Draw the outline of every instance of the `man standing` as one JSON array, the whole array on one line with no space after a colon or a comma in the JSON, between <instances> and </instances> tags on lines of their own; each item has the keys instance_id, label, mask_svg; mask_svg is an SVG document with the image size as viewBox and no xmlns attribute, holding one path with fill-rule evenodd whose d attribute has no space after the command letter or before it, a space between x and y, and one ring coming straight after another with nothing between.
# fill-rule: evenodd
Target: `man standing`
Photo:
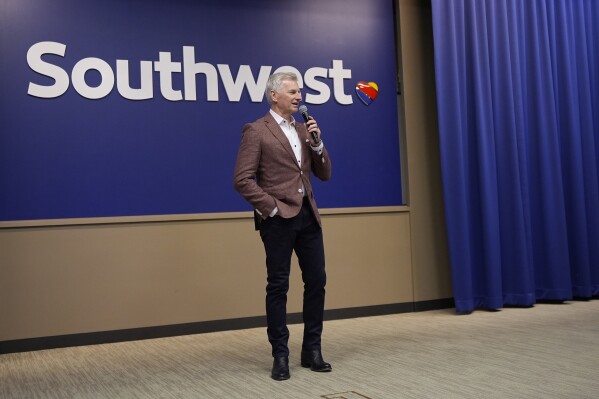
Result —
<instances>
[{"instance_id":1,"label":"man standing","mask_svg":"<svg viewBox=\"0 0 599 399\"><path fill-rule=\"evenodd\" d=\"M260 231L266 254L267 279L266 296L267 332L274 359L271 377L276 380L286 380L290 377L288 361L289 353L288 345L289 333L286 322L286 307L292 252L296 252L304 284L304 296L303 309L304 331L301 356L301 365L315 371L331 371L331 365L323 361L321 345L326 278L324 248L320 217L312 190L311 173L323 181L329 180L331 173L331 165L328 154L320 138L321 132L315 120L311 116L306 124L297 123L292 115L298 111L302 98L296 74L281 72L269 76L265 93L271 109L264 117L244 126L234 174L234 187L255 209L256 228Z\"/></svg>"}]
</instances>

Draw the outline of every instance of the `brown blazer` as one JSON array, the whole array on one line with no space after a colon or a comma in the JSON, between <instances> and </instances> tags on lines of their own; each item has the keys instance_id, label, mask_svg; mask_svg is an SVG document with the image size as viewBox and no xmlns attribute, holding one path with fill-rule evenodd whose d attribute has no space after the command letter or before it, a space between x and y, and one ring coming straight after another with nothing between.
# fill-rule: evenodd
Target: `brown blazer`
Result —
<instances>
[{"instance_id":1,"label":"brown blazer","mask_svg":"<svg viewBox=\"0 0 599 399\"><path fill-rule=\"evenodd\" d=\"M331 173L331 163L325 147L321 155L310 148L310 142L305 124L296 121L296 128L302 147L302 164L300 169L288 139L269 111L263 118L243 126L242 137L234 172L234 187L254 208L260 212L262 220L267 218L274 208L278 207L278 215L284 218L290 218L296 216L301 210L303 198L302 182L317 222L321 223L311 184L311 173L323 181L329 180Z\"/></svg>"}]
</instances>

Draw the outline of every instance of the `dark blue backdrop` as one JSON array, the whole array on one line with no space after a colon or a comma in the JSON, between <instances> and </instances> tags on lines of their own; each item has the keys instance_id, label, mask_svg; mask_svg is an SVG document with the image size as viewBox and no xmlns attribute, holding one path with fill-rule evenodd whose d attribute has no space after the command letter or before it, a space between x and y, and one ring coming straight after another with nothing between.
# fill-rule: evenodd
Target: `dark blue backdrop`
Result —
<instances>
[{"instance_id":1,"label":"dark blue backdrop","mask_svg":"<svg viewBox=\"0 0 599 399\"><path fill-rule=\"evenodd\" d=\"M240 66L249 64L256 79L261 66L272 66L272 71L288 64L303 73L311 67L331 68L333 60L343 60L343 67L352 71L352 78L344 80L344 92L352 96L353 104L340 104L333 98L333 80L319 79L330 87L332 97L325 104L307 105L319 122L333 162L333 180L316 187L320 207L392 206L402 204L397 116L393 8L390 0L274 1L249 2L238 0L201 1L150 1L4 0L0 20L0 221L84 217L175 214L246 211L251 209L232 188L232 172L243 124L267 113L267 102L252 102L246 89L239 102L229 101L219 75L219 102L207 102L205 79L197 77L197 101L168 101L161 95L159 73L153 72L154 98L135 102L122 97L115 86L108 96L94 101L83 97L71 87L59 98L43 99L26 94L30 83L49 86L54 81L34 71L27 63L27 51L38 42L51 41L66 45L65 56L48 55L41 58L69 72L79 60L94 56L107 62L116 73L116 59L128 60L132 87L139 85L140 61L158 61L159 52L171 52L173 61L182 62L183 46L194 46L196 62L229 65L234 79ZM377 82L380 94L369 107L361 103L353 90L358 81ZM99 85L99 73L92 70L85 75L89 86ZM182 73L174 73L172 89L183 90ZM304 94L316 92L304 87Z\"/></svg>"}]
</instances>

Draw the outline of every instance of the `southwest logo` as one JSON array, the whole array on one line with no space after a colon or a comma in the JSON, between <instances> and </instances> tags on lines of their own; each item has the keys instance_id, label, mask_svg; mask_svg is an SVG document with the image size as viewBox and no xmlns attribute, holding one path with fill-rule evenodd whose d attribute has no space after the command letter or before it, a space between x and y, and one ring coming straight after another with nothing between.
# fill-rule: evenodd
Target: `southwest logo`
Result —
<instances>
[{"instance_id":1,"label":"southwest logo","mask_svg":"<svg viewBox=\"0 0 599 399\"><path fill-rule=\"evenodd\" d=\"M85 98L94 100L101 99L109 95L115 87L122 97L131 100L148 100L154 98L154 79L160 80L160 95L170 101L197 101L198 93L208 102L221 101L219 86L223 86L228 102L241 102L243 91L247 91L252 102L262 102L268 77L272 72L273 66L260 66L257 77L249 65L239 65L236 75L228 64L220 64L214 65L196 60L194 46L182 46L182 61L174 61L171 52L159 51L158 60L139 60L140 85L131 88L130 79L130 60L118 59L112 63L96 57L89 57L77 61L70 72L48 61L47 56L63 58L66 56L67 44L46 41L37 43L31 46L27 53L27 61L30 68L35 72L52 80L52 85L41 85L30 81L27 93L34 97L48 99L60 97L72 86L79 95ZM351 79L352 71L344 67L343 60L332 60L332 68L316 67L308 68L303 74L293 66L281 66L274 71L287 71L297 73L300 87L312 89L305 96L305 102L309 104L324 104L332 98L340 105L349 105L353 103L353 97L345 91L344 81ZM86 81L86 74L90 71L96 71L100 78L99 84L91 85ZM197 81L203 83L203 87L197 88ZM182 86L174 81L182 81Z\"/></svg>"},{"instance_id":2,"label":"southwest logo","mask_svg":"<svg viewBox=\"0 0 599 399\"><path fill-rule=\"evenodd\" d=\"M366 82L361 81L357 83L355 90L358 97L366 106L370 105L374 101L378 95L378 85L374 82L370 82L366 83Z\"/></svg>"}]
</instances>

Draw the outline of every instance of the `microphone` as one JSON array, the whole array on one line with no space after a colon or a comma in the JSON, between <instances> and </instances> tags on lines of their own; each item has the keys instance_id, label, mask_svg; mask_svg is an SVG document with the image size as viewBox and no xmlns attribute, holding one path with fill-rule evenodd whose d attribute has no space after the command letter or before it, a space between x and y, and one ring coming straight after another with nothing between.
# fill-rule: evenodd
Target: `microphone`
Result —
<instances>
[{"instance_id":1,"label":"microphone","mask_svg":"<svg viewBox=\"0 0 599 399\"><path fill-rule=\"evenodd\" d=\"M302 104L299 108L299 112L300 112L303 118L305 123L307 123L309 119L309 116L307 106L303 105ZM309 133L311 133L313 139L316 144L319 144L320 140L318 137L318 134L314 131L313 131Z\"/></svg>"}]
</instances>

